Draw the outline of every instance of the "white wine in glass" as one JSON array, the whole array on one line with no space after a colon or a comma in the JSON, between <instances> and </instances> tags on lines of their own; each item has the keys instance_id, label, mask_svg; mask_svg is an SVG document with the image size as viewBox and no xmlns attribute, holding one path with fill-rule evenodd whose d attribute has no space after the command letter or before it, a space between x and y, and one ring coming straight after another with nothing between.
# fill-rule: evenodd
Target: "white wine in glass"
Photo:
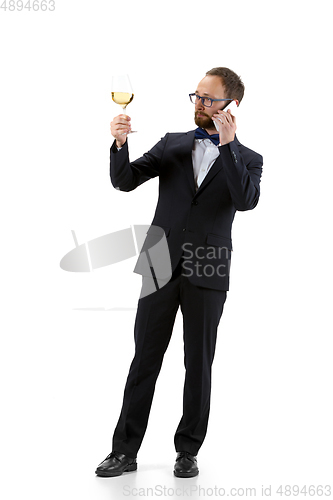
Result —
<instances>
[{"instance_id":1,"label":"white wine in glass","mask_svg":"<svg viewBox=\"0 0 333 500\"><path fill-rule=\"evenodd\" d=\"M117 76L113 76L112 81L111 95L112 99L115 103L120 105L123 109L123 113L126 114L126 108L128 104L132 101L134 97L134 93L128 75L119 75ZM132 131L128 133L132 133L136 131Z\"/></svg>"}]
</instances>

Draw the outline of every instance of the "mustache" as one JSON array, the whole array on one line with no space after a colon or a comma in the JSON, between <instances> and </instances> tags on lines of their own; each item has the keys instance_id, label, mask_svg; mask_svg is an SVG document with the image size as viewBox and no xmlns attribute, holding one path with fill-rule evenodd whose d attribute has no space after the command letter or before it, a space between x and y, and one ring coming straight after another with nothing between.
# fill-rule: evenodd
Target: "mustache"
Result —
<instances>
[{"instance_id":1,"label":"mustache","mask_svg":"<svg viewBox=\"0 0 333 500\"><path fill-rule=\"evenodd\" d=\"M209 115L208 115L205 113L201 111L195 111L195 116L196 118L199 113L205 117L210 118Z\"/></svg>"}]
</instances>

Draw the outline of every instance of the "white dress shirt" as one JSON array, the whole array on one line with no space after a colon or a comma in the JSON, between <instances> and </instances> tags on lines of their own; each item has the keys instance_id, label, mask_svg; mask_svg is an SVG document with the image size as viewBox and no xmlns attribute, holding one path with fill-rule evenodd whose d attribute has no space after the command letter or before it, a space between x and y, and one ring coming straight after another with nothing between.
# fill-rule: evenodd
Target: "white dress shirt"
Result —
<instances>
[{"instance_id":1,"label":"white dress shirt","mask_svg":"<svg viewBox=\"0 0 333 500\"><path fill-rule=\"evenodd\" d=\"M200 186L211 167L219 155L218 145L217 147L210 139L195 139L193 148L192 153L192 159L194 175L196 190Z\"/></svg>"},{"instance_id":2,"label":"white dress shirt","mask_svg":"<svg viewBox=\"0 0 333 500\"><path fill-rule=\"evenodd\" d=\"M192 153L192 160L196 190L198 189L216 159L219 155L218 145L217 147L210 139L195 139L193 148ZM122 148L117 148L118 151Z\"/></svg>"}]
</instances>

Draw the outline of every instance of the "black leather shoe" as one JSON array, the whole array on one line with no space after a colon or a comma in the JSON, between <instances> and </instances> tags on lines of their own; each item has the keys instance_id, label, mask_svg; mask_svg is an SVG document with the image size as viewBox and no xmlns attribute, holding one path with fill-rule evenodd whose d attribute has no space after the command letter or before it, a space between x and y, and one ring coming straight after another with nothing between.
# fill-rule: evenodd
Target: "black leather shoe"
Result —
<instances>
[{"instance_id":1,"label":"black leather shoe","mask_svg":"<svg viewBox=\"0 0 333 500\"><path fill-rule=\"evenodd\" d=\"M99 464L95 472L99 476L106 477L110 477L119 476L126 472L133 471L137 470L137 464L136 459L129 458L123 454L113 451L108 455L104 461Z\"/></svg>"},{"instance_id":2,"label":"black leather shoe","mask_svg":"<svg viewBox=\"0 0 333 500\"><path fill-rule=\"evenodd\" d=\"M199 470L197 466L197 461L196 457L185 451L177 453L176 462L174 468L174 476L184 478L189 477L194 477L199 474Z\"/></svg>"}]
</instances>

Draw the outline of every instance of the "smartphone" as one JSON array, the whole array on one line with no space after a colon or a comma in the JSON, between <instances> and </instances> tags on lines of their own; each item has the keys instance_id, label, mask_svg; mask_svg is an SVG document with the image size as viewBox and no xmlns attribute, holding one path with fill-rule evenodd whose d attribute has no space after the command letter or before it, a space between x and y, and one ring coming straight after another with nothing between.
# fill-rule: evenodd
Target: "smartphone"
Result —
<instances>
[{"instance_id":1,"label":"smartphone","mask_svg":"<svg viewBox=\"0 0 333 500\"><path fill-rule=\"evenodd\" d=\"M237 110L237 105L235 101L234 100L230 102L222 109L226 112L229 108L232 114L232 115L236 116ZM213 120L215 127L219 133L218 123L220 122L217 120Z\"/></svg>"}]
</instances>

